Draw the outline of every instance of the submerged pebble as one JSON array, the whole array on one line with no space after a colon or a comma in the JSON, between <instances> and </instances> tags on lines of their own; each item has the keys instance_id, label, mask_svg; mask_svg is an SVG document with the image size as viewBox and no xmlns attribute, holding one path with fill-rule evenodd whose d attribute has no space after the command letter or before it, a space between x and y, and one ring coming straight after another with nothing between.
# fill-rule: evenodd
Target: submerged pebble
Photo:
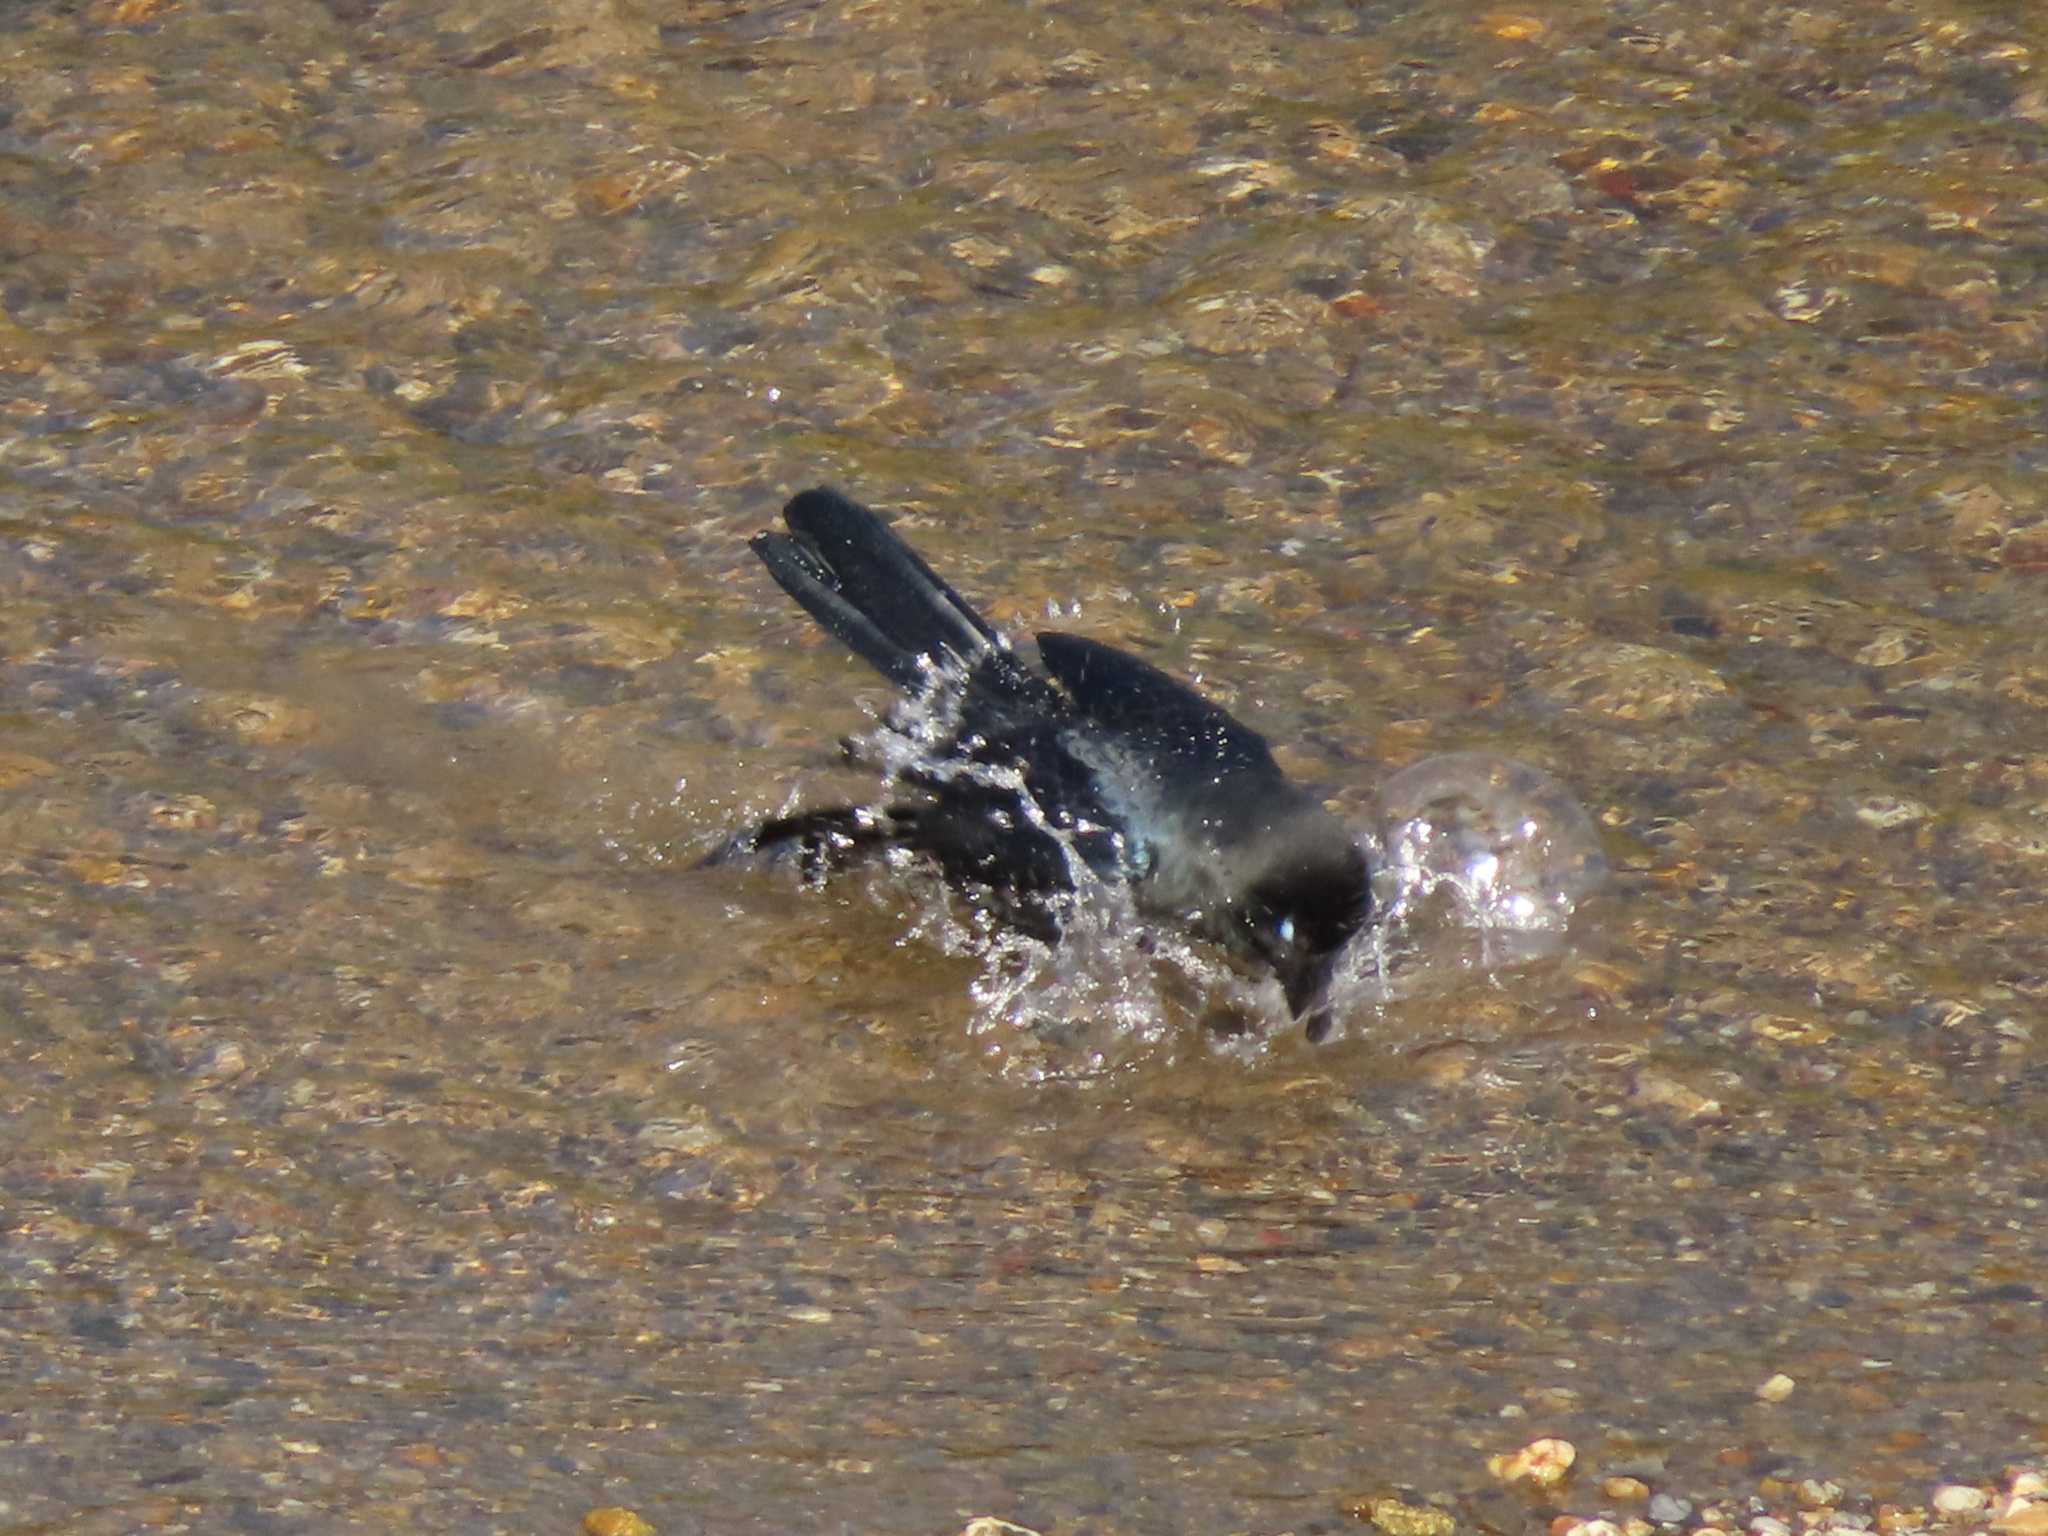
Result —
<instances>
[{"instance_id":1,"label":"submerged pebble","mask_svg":"<svg viewBox=\"0 0 2048 1536\"><path fill-rule=\"evenodd\" d=\"M1517 1451L1488 1458L1489 1473L1502 1482L1523 1482L1539 1488L1550 1488L1562 1483L1569 1473L1577 1457L1576 1447L1570 1441L1546 1436L1531 1442Z\"/></svg>"},{"instance_id":2,"label":"submerged pebble","mask_svg":"<svg viewBox=\"0 0 2048 1536\"><path fill-rule=\"evenodd\" d=\"M1974 1514L1984 1509L1990 1502L1989 1496L1982 1488L1961 1484L1949 1484L1936 1488L1931 1497L1931 1505L1939 1513L1949 1516Z\"/></svg>"}]
</instances>

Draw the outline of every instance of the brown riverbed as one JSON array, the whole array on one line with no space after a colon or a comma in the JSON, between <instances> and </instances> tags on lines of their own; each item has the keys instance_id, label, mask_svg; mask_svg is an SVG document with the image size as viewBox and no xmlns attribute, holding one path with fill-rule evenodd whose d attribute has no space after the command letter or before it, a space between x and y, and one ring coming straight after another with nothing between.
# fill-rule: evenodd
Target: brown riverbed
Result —
<instances>
[{"instance_id":1,"label":"brown riverbed","mask_svg":"<svg viewBox=\"0 0 2048 1536\"><path fill-rule=\"evenodd\" d=\"M2042 495L2048 104L2033 8L1989 3L1031 5L89 0L0 11L0 1532L570 1530L594 1506L630 1507L663 1532L954 1531L979 1512L1057 1533L1390 1531L1428 1505L1470 1530L1539 1531L1559 1512L1693 1524L1832 1507L1898 1530L1949 1480L1988 1485L2047 1454L2048 510ZM693 870L747 816L864 787L836 754L883 695L776 594L744 550L790 490L823 480L876 501L1004 625L1080 629L1201 681L1356 811L1381 776L1437 751L1507 752L1559 776L1592 812L1616 876L1564 955L1355 1010L1334 1044L1217 1045L1195 1024L1008 1029L977 1002L978 964L933 942L929 891ZM1487 1459L1549 1435L1577 1447L1572 1479L1541 1493L1502 1485Z\"/></svg>"}]
</instances>

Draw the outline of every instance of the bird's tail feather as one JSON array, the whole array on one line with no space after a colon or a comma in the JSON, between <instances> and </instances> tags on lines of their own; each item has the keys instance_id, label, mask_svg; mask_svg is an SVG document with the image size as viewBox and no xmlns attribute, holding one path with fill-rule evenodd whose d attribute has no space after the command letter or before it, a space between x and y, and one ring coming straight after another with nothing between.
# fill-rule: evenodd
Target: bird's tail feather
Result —
<instances>
[{"instance_id":1,"label":"bird's tail feather","mask_svg":"<svg viewBox=\"0 0 2048 1536\"><path fill-rule=\"evenodd\" d=\"M914 693L929 683L932 669L954 667L972 673L989 656L1008 653L998 633L873 512L828 489L812 489L795 496L783 511L789 533L763 532L750 545L777 582L829 632L905 690Z\"/></svg>"}]
</instances>

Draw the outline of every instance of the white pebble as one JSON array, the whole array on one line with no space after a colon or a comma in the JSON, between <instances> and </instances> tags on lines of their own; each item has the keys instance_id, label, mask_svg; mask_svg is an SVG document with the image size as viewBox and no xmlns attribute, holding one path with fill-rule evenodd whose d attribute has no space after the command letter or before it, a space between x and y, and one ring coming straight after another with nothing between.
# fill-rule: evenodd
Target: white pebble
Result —
<instances>
[{"instance_id":1,"label":"white pebble","mask_svg":"<svg viewBox=\"0 0 2048 1536\"><path fill-rule=\"evenodd\" d=\"M1940 1513L1951 1515L1971 1514L1982 1510L1989 1502L1988 1497L1982 1489L1968 1485L1952 1484L1938 1487L1932 1495L1932 1506Z\"/></svg>"}]
</instances>

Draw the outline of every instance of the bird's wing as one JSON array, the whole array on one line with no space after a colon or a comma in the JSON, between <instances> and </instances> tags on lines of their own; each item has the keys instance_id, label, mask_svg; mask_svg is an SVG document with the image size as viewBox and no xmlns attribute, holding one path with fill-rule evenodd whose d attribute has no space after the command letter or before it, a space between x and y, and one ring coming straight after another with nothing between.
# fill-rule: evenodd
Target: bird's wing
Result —
<instances>
[{"instance_id":1,"label":"bird's wing","mask_svg":"<svg viewBox=\"0 0 2048 1536\"><path fill-rule=\"evenodd\" d=\"M1133 656L1096 641L1063 633L1041 633L1036 637L1043 665L1069 696L1076 715L1166 778L1214 783L1224 780L1278 781L1283 777L1264 738L1221 708L1162 671Z\"/></svg>"}]
</instances>

